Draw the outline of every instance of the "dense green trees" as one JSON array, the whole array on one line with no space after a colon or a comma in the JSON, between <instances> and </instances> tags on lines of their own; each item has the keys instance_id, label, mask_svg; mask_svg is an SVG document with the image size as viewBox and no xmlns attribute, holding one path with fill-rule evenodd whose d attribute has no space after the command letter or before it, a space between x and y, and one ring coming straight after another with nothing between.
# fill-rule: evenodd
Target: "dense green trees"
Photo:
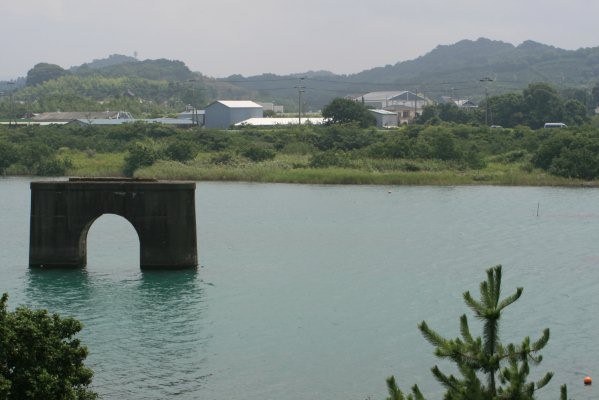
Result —
<instances>
[{"instance_id":1,"label":"dense green trees","mask_svg":"<svg viewBox=\"0 0 599 400\"><path fill-rule=\"evenodd\" d=\"M32 86L28 86L18 91L13 94L15 113L20 117L26 114L60 110L65 111L89 111L126 110L138 117L157 115L161 116L167 113L179 112L185 108L186 104L194 103L199 106L207 101L208 92L201 82L171 82L164 80L153 80L134 76L108 77L97 74L84 76L69 74ZM0 111L5 113L9 111L8 99L4 99L0 106Z\"/></svg>"},{"instance_id":2,"label":"dense green trees","mask_svg":"<svg viewBox=\"0 0 599 400\"><path fill-rule=\"evenodd\" d=\"M599 134L596 132L586 132L577 134L558 132L542 143L534 154L532 161L533 165L549 172L555 175L564 177L591 180L599 177Z\"/></svg>"},{"instance_id":3,"label":"dense green trees","mask_svg":"<svg viewBox=\"0 0 599 400\"><path fill-rule=\"evenodd\" d=\"M581 125L589 121L587 108L583 102L576 98L569 98L563 97L552 87L545 83L532 83L520 93L509 93L488 98L488 123L505 127L514 127L518 125L525 125L535 129L541 128L547 122L563 122L569 125ZM485 111L486 105L483 101L478 109L461 109L452 103L444 103L425 107L417 122L424 124L436 124L442 122L485 124Z\"/></svg>"},{"instance_id":4,"label":"dense green trees","mask_svg":"<svg viewBox=\"0 0 599 400\"><path fill-rule=\"evenodd\" d=\"M562 122L564 115L563 103L556 90L549 85L544 83L535 83L529 85L523 92L523 102L527 125L534 129L542 127L545 122Z\"/></svg>"},{"instance_id":5,"label":"dense green trees","mask_svg":"<svg viewBox=\"0 0 599 400\"><path fill-rule=\"evenodd\" d=\"M41 84L47 81L53 80L68 74L68 72L58 65L46 63L37 63L32 69L28 71L26 81L26 86L33 86Z\"/></svg>"},{"instance_id":6,"label":"dense green trees","mask_svg":"<svg viewBox=\"0 0 599 400\"><path fill-rule=\"evenodd\" d=\"M531 400L535 398L535 392L544 387L551 379L554 373L548 372L537 381L529 381L530 368L542 362L540 352L549 341L549 329L544 329L540 338L532 342L529 337L525 337L520 344L502 343L499 333L500 320L505 309L519 299L523 292L523 288L517 288L515 293L501 299L501 288L502 270L500 265L487 270L487 280L480 283L480 297L477 301L468 291L463 294L464 302L473 312L475 317L482 322L482 335L477 337L472 336L466 315L460 317L460 337L453 339L447 339L432 329L423 320L418 327L425 339L435 347L435 355L440 358L449 360L455 364L460 375L446 374L437 366L432 367L432 372L437 381L446 389L444 400ZM388 400L423 400L424 398L417 385L413 386L411 394L406 395L399 389L393 376L387 379L389 395ZM567 398L566 387L562 385L561 394L562 400Z\"/></svg>"},{"instance_id":7,"label":"dense green trees","mask_svg":"<svg viewBox=\"0 0 599 400\"><path fill-rule=\"evenodd\" d=\"M123 110L133 113L136 117L153 116L162 116L182 111L188 103L200 108L214 98L215 92L205 84L205 80L201 75L191 72L182 62L161 59L157 60L132 61L125 57L124 62L99 62L66 71L58 65L43 63L37 64L28 73L25 87L16 89L11 95L0 98L0 118L15 115L20 118L35 113L54 111L88 111Z\"/></svg>"},{"instance_id":8,"label":"dense green trees","mask_svg":"<svg viewBox=\"0 0 599 400\"><path fill-rule=\"evenodd\" d=\"M346 124L355 123L362 127L368 127L376 124L376 119L363 104L349 99L339 98L335 98L323 108L322 113L323 117L328 120L330 124Z\"/></svg>"},{"instance_id":9,"label":"dense green trees","mask_svg":"<svg viewBox=\"0 0 599 400\"><path fill-rule=\"evenodd\" d=\"M492 120L494 124L506 127L512 127L524 124L525 122L525 112L524 99L521 93L511 93L503 95L491 97L489 101L489 106L492 113Z\"/></svg>"},{"instance_id":10,"label":"dense green trees","mask_svg":"<svg viewBox=\"0 0 599 400\"><path fill-rule=\"evenodd\" d=\"M41 399L48 400L84 400L97 398L96 394L88 388L92 380L93 372L83 364L87 354L87 349L75 336L83 328L80 322L72 318L63 318L56 314L50 314L44 310L34 310L24 307L19 307L14 311L8 311L7 306L8 297L5 293L0 299L0 399L11 400Z\"/></svg>"},{"instance_id":11,"label":"dense green trees","mask_svg":"<svg viewBox=\"0 0 599 400\"><path fill-rule=\"evenodd\" d=\"M589 121L586 106L578 99L561 97L555 89L546 83L534 83L525 88L521 95L512 93L489 98L489 106L493 114L493 123L507 127L513 127L517 125L526 125L534 129L541 128L547 122L563 122L569 125L581 125Z\"/></svg>"}]
</instances>

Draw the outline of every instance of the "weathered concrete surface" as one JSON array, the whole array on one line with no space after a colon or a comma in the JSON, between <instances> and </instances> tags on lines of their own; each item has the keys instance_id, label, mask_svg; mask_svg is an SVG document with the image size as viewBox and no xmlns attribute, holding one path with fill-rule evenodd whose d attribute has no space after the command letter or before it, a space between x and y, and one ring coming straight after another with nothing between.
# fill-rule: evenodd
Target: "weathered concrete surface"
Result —
<instances>
[{"instance_id":1,"label":"weathered concrete surface","mask_svg":"<svg viewBox=\"0 0 599 400\"><path fill-rule=\"evenodd\" d=\"M81 179L73 178L69 181L31 182L30 256L29 261L30 266L56 267L80 267L86 265L86 242L89 229L94 221L103 214L112 213L123 217L131 223L137 232L140 243L140 268L184 268L197 266L197 249L195 203L195 183L185 182L161 182L148 180L104 179Z\"/></svg>"}]
</instances>

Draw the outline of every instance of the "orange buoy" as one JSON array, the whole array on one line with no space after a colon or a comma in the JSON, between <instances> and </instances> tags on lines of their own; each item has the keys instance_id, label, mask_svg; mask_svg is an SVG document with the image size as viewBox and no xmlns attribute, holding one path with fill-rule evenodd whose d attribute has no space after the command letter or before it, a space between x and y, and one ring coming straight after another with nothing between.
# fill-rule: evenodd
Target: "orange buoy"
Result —
<instances>
[{"instance_id":1,"label":"orange buoy","mask_svg":"<svg viewBox=\"0 0 599 400\"><path fill-rule=\"evenodd\" d=\"M592 383L592 378L589 376L585 376L583 380L585 386L586 385L591 385Z\"/></svg>"}]
</instances>

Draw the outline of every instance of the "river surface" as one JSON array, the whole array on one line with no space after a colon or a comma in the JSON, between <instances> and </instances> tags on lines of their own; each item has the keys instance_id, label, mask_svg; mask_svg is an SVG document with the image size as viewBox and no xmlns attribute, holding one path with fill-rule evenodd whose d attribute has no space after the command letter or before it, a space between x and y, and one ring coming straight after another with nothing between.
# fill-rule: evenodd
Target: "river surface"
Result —
<instances>
[{"instance_id":1,"label":"river surface","mask_svg":"<svg viewBox=\"0 0 599 400\"><path fill-rule=\"evenodd\" d=\"M25 305L75 317L85 323L80 337L91 351L85 363L95 371L93 388L106 399L204 399L229 400L382 399L386 396L385 378L393 373L406 391L416 382L429 400L441 398L443 391L429 372L435 363L450 372L451 365L434 358L432 346L418 333L417 324L423 320L449 339L459 335L459 315L468 313L473 333L479 335L479 326L462 301L462 293L468 289L478 298L478 287L490 265L503 264L503 293L507 295L524 286L522 298L504 312L500 333L505 342L519 342L526 336L537 339L545 327L551 328L551 339L543 352L544 360L531 374L536 380L549 370L556 372L551 384L538 393L540 399L558 399L560 384L567 383L570 396L578 400L593 399L593 388L582 385L584 375L599 379L599 190L587 188L332 186L228 183L198 183L196 192L199 266L198 271L142 272L139 268L139 242L133 227L121 217L104 215L93 224L88 237L88 267L77 271L28 269L30 193L28 179L0 178L0 292L9 292L9 308Z\"/></svg>"}]
</instances>

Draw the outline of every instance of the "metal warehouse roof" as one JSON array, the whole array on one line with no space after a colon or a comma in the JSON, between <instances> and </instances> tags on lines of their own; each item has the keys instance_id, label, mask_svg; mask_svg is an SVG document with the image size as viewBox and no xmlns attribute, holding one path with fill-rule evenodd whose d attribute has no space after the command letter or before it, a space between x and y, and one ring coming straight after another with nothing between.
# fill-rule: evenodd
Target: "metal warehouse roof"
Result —
<instances>
[{"instance_id":1,"label":"metal warehouse roof","mask_svg":"<svg viewBox=\"0 0 599 400\"><path fill-rule=\"evenodd\" d=\"M136 120L130 119L117 119L101 118L89 119L85 119L77 118L79 119L74 119L69 122L75 122L79 123L83 125L119 125L127 123L131 123Z\"/></svg>"},{"instance_id":2,"label":"metal warehouse roof","mask_svg":"<svg viewBox=\"0 0 599 400\"><path fill-rule=\"evenodd\" d=\"M36 115L31 119L35 121L69 121L77 119L128 119L132 118L131 113L120 111L105 111L103 112L47 112Z\"/></svg>"},{"instance_id":3,"label":"metal warehouse roof","mask_svg":"<svg viewBox=\"0 0 599 400\"><path fill-rule=\"evenodd\" d=\"M261 105L249 100L220 100L215 103L220 103L230 108L263 108Z\"/></svg>"},{"instance_id":4,"label":"metal warehouse roof","mask_svg":"<svg viewBox=\"0 0 599 400\"><path fill-rule=\"evenodd\" d=\"M249 125L256 126L264 126L287 125L298 125L298 118L251 118L235 124L235 126ZM324 123L324 118L320 117L310 117L306 118L301 118L301 124L308 124L319 125Z\"/></svg>"},{"instance_id":5,"label":"metal warehouse roof","mask_svg":"<svg viewBox=\"0 0 599 400\"><path fill-rule=\"evenodd\" d=\"M423 100L425 99L421 96L409 91L377 91L375 92L371 92L358 96L354 97L355 100L373 101L396 100L404 100L413 101L415 98Z\"/></svg>"},{"instance_id":6,"label":"metal warehouse roof","mask_svg":"<svg viewBox=\"0 0 599 400\"><path fill-rule=\"evenodd\" d=\"M146 123L158 123L168 125L187 126L195 124L191 119L183 118L155 118L153 119L76 119L71 121L70 123L78 123L84 125L119 125L127 123L143 122Z\"/></svg>"},{"instance_id":7,"label":"metal warehouse roof","mask_svg":"<svg viewBox=\"0 0 599 400\"><path fill-rule=\"evenodd\" d=\"M397 115L397 113L395 112L390 111L386 110L378 109L372 109L368 110L370 111L377 114L386 115Z\"/></svg>"}]
</instances>

